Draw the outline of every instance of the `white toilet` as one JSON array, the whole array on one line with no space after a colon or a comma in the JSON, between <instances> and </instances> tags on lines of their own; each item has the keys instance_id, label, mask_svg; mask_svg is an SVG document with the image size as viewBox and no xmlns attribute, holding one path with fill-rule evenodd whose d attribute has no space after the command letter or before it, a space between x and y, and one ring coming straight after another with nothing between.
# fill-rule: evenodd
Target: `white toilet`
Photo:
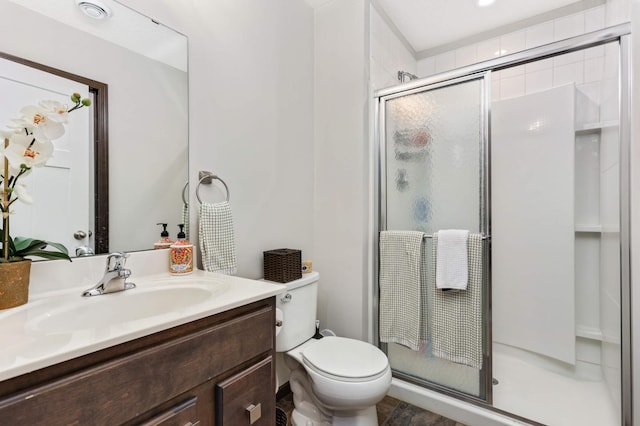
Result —
<instances>
[{"instance_id":1,"label":"white toilet","mask_svg":"<svg viewBox=\"0 0 640 426\"><path fill-rule=\"evenodd\" d=\"M391 384L391 371L387 357L380 349L366 342L342 337L328 336L321 339L314 339L319 273L313 272L286 284L287 291L276 296L277 318L283 322L276 330L276 352L285 352L284 360L291 371L289 379L295 406L291 422L296 426L340 425L359 426L378 426L375 404L385 396Z\"/></svg>"}]
</instances>

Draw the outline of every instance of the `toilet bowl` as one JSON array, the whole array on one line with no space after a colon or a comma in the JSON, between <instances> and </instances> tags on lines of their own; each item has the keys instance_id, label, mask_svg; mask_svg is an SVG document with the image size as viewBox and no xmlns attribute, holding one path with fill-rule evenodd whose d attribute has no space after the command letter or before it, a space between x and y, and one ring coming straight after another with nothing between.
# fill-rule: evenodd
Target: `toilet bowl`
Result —
<instances>
[{"instance_id":1,"label":"toilet bowl","mask_svg":"<svg viewBox=\"0 0 640 426\"><path fill-rule=\"evenodd\" d=\"M276 305L282 320L282 326L277 330L276 341L276 351L285 353L284 361L290 370L289 381L293 394L295 408L292 417L292 424L304 426L334 425L373 426L378 425L375 405L386 395L391 383L391 371L387 357L380 349L366 342L348 338L333 336L328 336L314 340L318 280L320 275L315 271L298 280L287 283L287 290L276 297Z\"/></svg>"},{"instance_id":2,"label":"toilet bowl","mask_svg":"<svg viewBox=\"0 0 640 426\"><path fill-rule=\"evenodd\" d=\"M325 337L319 340L313 339L286 353L288 357L292 358L305 369L316 397L322 401L324 406L331 409L362 409L377 404L388 390L391 377L391 372L387 358L379 349L365 342L341 337Z\"/></svg>"}]
</instances>

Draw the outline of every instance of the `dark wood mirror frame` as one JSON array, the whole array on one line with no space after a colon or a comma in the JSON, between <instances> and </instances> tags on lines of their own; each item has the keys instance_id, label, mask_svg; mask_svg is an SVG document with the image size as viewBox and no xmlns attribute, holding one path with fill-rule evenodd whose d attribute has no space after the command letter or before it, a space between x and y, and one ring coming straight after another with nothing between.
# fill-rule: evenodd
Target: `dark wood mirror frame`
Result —
<instances>
[{"instance_id":1,"label":"dark wood mirror frame","mask_svg":"<svg viewBox=\"0 0 640 426\"><path fill-rule=\"evenodd\" d=\"M91 79L5 53L0 51L0 58L9 60L71 80L87 85L93 96L94 128L94 162L93 166L94 176L94 186L95 198L94 203L95 215L94 230L95 254L109 253L109 174L108 169L109 165L108 158L108 85Z\"/></svg>"}]
</instances>

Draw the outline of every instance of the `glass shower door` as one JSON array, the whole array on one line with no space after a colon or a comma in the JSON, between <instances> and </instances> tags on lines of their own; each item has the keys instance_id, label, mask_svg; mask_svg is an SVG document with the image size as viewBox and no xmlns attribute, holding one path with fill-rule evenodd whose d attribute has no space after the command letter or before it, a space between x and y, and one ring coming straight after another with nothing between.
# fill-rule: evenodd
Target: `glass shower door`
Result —
<instances>
[{"instance_id":1,"label":"glass shower door","mask_svg":"<svg viewBox=\"0 0 640 426\"><path fill-rule=\"evenodd\" d=\"M489 224L486 206L488 198L487 179L488 112L487 103L491 74L485 73L425 86L379 98L380 166L380 231L420 231L425 233L425 255L423 261L431 265L432 234L440 230L462 229L485 236L489 235ZM482 365L474 367L435 356L430 337L417 351L396 343L381 344L386 351L395 375L425 386L454 391L490 402L490 368L488 357L486 318L488 271L484 267L482 285L482 321L476 330L468 330L468 338L481 343L483 360ZM428 291L425 297L429 306L433 306L434 292ZM483 243L484 263L488 261L487 240ZM432 330L432 319L427 318L427 329ZM425 280L433 281L431 275Z\"/></svg>"}]
</instances>

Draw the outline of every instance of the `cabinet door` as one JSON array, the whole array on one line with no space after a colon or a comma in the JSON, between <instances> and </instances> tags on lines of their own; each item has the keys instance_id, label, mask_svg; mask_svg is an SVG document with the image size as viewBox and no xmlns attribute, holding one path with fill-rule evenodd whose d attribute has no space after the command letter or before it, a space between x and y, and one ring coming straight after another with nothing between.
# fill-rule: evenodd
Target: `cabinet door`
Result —
<instances>
[{"instance_id":1,"label":"cabinet door","mask_svg":"<svg viewBox=\"0 0 640 426\"><path fill-rule=\"evenodd\" d=\"M273 365L272 357L270 356L260 362L216 385L216 425L221 426L234 426L251 425L255 426L272 425L275 420L275 390L273 384Z\"/></svg>"},{"instance_id":2,"label":"cabinet door","mask_svg":"<svg viewBox=\"0 0 640 426\"><path fill-rule=\"evenodd\" d=\"M197 426L199 423L196 406L197 402L197 398L196 397L190 399L143 423L139 426Z\"/></svg>"}]
</instances>

